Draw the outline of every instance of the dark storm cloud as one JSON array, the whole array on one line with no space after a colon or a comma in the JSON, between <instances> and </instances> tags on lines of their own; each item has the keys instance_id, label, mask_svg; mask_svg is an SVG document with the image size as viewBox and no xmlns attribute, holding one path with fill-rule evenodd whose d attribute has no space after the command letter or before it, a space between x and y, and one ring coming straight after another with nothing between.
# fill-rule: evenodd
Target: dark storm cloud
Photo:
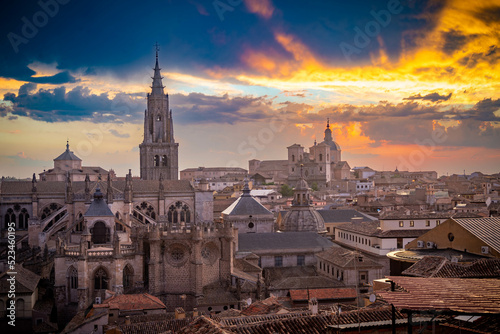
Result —
<instances>
[{"instance_id":1,"label":"dark storm cloud","mask_svg":"<svg viewBox=\"0 0 500 334\"><path fill-rule=\"evenodd\" d=\"M414 95L403 99L404 100L425 100L433 102L437 102L446 101L450 99L452 95L452 92L447 95L441 95L438 93L431 93L424 96L421 96L421 94Z\"/></svg>"},{"instance_id":2,"label":"dark storm cloud","mask_svg":"<svg viewBox=\"0 0 500 334\"><path fill-rule=\"evenodd\" d=\"M131 121L140 119L142 114L140 111L144 105L144 100L133 99L134 95L130 95L122 93L118 94L112 99L105 93L98 95L90 93L90 89L86 87L78 86L69 91L64 87L59 87L52 89L42 89L36 90L36 84L28 83L20 87L17 95L13 93L8 93L4 94L4 101L10 101L12 105L9 110L13 115L24 116L37 120L49 122L60 122L86 120L98 122L107 122L120 121L129 120ZM5 112L0 115L6 116Z\"/></svg>"},{"instance_id":3,"label":"dark storm cloud","mask_svg":"<svg viewBox=\"0 0 500 334\"><path fill-rule=\"evenodd\" d=\"M248 96L238 97L231 97L227 94L220 96L207 95L200 93L191 93L187 95L179 94L170 95L172 103L175 107L174 112L174 117L182 123L226 123L233 124L237 122L253 121L265 119L272 113L271 106L271 102L265 97L254 97Z\"/></svg>"},{"instance_id":4,"label":"dark storm cloud","mask_svg":"<svg viewBox=\"0 0 500 334\"><path fill-rule=\"evenodd\" d=\"M500 53L497 46L491 45L487 51L478 53L473 53L460 59L458 62L460 65L465 66L469 68L474 68L478 62L483 61L487 62L492 65L497 63L500 59Z\"/></svg>"},{"instance_id":5,"label":"dark storm cloud","mask_svg":"<svg viewBox=\"0 0 500 334\"><path fill-rule=\"evenodd\" d=\"M443 32L444 42L442 49L446 54L451 55L456 51L461 49L470 41L476 37L476 35L465 35L461 32L453 29L447 32Z\"/></svg>"},{"instance_id":6,"label":"dark storm cloud","mask_svg":"<svg viewBox=\"0 0 500 334\"><path fill-rule=\"evenodd\" d=\"M476 13L475 12L475 17L480 20L488 24L500 22L500 6L489 6L484 8L480 11Z\"/></svg>"}]
</instances>

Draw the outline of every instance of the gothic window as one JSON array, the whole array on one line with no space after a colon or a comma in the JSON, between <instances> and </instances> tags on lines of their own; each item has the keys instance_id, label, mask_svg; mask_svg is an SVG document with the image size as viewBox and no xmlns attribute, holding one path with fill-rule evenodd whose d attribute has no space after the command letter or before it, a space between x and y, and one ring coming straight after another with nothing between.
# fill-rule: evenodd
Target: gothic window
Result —
<instances>
[{"instance_id":1,"label":"gothic window","mask_svg":"<svg viewBox=\"0 0 500 334\"><path fill-rule=\"evenodd\" d=\"M5 228L8 228L8 224L11 223L16 223L16 217L14 213L13 209L9 208L5 216Z\"/></svg>"},{"instance_id":2,"label":"gothic window","mask_svg":"<svg viewBox=\"0 0 500 334\"><path fill-rule=\"evenodd\" d=\"M160 166L160 157L157 155L155 155L154 158L154 166L156 167Z\"/></svg>"},{"instance_id":3,"label":"gothic window","mask_svg":"<svg viewBox=\"0 0 500 334\"><path fill-rule=\"evenodd\" d=\"M162 157L162 166L167 166L167 157L168 156L164 155Z\"/></svg>"},{"instance_id":4,"label":"gothic window","mask_svg":"<svg viewBox=\"0 0 500 334\"><path fill-rule=\"evenodd\" d=\"M76 268L72 266L69 267L68 272L69 283L70 289L77 289L78 287L78 272Z\"/></svg>"},{"instance_id":5,"label":"gothic window","mask_svg":"<svg viewBox=\"0 0 500 334\"><path fill-rule=\"evenodd\" d=\"M156 219L156 215L154 207L150 204L146 202L142 202L141 204L136 206L134 211L133 213L134 217L141 221L142 222L144 222L144 219L142 215L144 215L153 219ZM148 222L146 219L146 223Z\"/></svg>"},{"instance_id":6,"label":"gothic window","mask_svg":"<svg viewBox=\"0 0 500 334\"><path fill-rule=\"evenodd\" d=\"M62 206L56 203L51 203L51 204L45 207L42 211L41 218L42 220L46 218L52 214L54 212L59 210Z\"/></svg>"},{"instance_id":7,"label":"gothic window","mask_svg":"<svg viewBox=\"0 0 500 334\"><path fill-rule=\"evenodd\" d=\"M133 286L133 278L134 272L132 267L128 264L127 264L123 272L123 284L125 291L126 291L130 290Z\"/></svg>"},{"instance_id":8,"label":"gothic window","mask_svg":"<svg viewBox=\"0 0 500 334\"><path fill-rule=\"evenodd\" d=\"M82 232L83 230L83 225L84 221L82 213L81 212L77 215L77 219L78 223L76 225L75 230L78 232Z\"/></svg>"},{"instance_id":9,"label":"gothic window","mask_svg":"<svg viewBox=\"0 0 500 334\"><path fill-rule=\"evenodd\" d=\"M23 208L20 213L19 216L19 229L27 229L28 227L28 222L29 216L28 211L24 208Z\"/></svg>"},{"instance_id":10,"label":"gothic window","mask_svg":"<svg viewBox=\"0 0 500 334\"><path fill-rule=\"evenodd\" d=\"M156 121L161 121L161 116L159 113L156 118Z\"/></svg>"},{"instance_id":11,"label":"gothic window","mask_svg":"<svg viewBox=\"0 0 500 334\"><path fill-rule=\"evenodd\" d=\"M109 228L107 228L104 222L98 221L100 222L96 222L91 230L92 238L92 242L95 244L103 244L110 241L110 232Z\"/></svg>"},{"instance_id":12,"label":"gothic window","mask_svg":"<svg viewBox=\"0 0 500 334\"><path fill-rule=\"evenodd\" d=\"M176 262L181 262L184 257L184 251L180 248L174 248L171 252L170 257L171 255L172 260L173 260Z\"/></svg>"},{"instance_id":13,"label":"gothic window","mask_svg":"<svg viewBox=\"0 0 500 334\"><path fill-rule=\"evenodd\" d=\"M322 161L323 159L323 155L321 154L319 154L319 161Z\"/></svg>"},{"instance_id":14,"label":"gothic window","mask_svg":"<svg viewBox=\"0 0 500 334\"><path fill-rule=\"evenodd\" d=\"M95 272L94 277L94 288L95 290L106 289L108 288L108 276L106 271L101 267Z\"/></svg>"},{"instance_id":15,"label":"gothic window","mask_svg":"<svg viewBox=\"0 0 500 334\"><path fill-rule=\"evenodd\" d=\"M180 222L188 224L191 223L191 215L190 210L188 205L182 202L178 201L175 204L170 206L167 214L167 218L170 223L172 223L176 224Z\"/></svg>"}]
</instances>

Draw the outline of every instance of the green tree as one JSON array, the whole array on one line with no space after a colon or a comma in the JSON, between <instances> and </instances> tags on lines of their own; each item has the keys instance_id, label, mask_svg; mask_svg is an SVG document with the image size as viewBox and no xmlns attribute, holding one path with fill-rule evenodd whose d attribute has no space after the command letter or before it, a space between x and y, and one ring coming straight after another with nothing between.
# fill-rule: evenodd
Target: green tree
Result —
<instances>
[{"instance_id":1,"label":"green tree","mask_svg":"<svg viewBox=\"0 0 500 334\"><path fill-rule=\"evenodd\" d=\"M290 197L294 195L293 190L289 185L285 184L283 184L280 189L279 191L282 195L284 197Z\"/></svg>"},{"instance_id":2,"label":"green tree","mask_svg":"<svg viewBox=\"0 0 500 334\"><path fill-rule=\"evenodd\" d=\"M318 186L317 182L313 182L311 185L311 189L314 191L318 191Z\"/></svg>"}]
</instances>

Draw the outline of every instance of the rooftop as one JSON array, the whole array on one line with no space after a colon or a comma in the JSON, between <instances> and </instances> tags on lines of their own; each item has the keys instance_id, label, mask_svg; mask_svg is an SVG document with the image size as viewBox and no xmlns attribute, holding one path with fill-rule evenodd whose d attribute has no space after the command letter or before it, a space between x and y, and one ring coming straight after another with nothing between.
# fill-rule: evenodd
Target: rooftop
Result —
<instances>
[{"instance_id":1,"label":"rooftop","mask_svg":"<svg viewBox=\"0 0 500 334\"><path fill-rule=\"evenodd\" d=\"M290 290L290 296L293 301L307 301L313 298L320 300L331 300L348 299L352 299L356 298L357 294L355 289L349 288L327 288L325 289L310 289Z\"/></svg>"},{"instance_id":2,"label":"rooftop","mask_svg":"<svg viewBox=\"0 0 500 334\"><path fill-rule=\"evenodd\" d=\"M320 248L324 249L330 247L334 244L329 240L314 232L285 232L283 233L250 233L240 234L238 237L238 245L239 251L277 250L294 249L305 249L303 248L311 249Z\"/></svg>"},{"instance_id":3,"label":"rooftop","mask_svg":"<svg viewBox=\"0 0 500 334\"><path fill-rule=\"evenodd\" d=\"M166 309L166 306L158 298L147 293L141 294L125 294L115 295L107 299L101 304L94 304L94 308L102 308L119 309L120 311L131 310L147 310L162 309Z\"/></svg>"},{"instance_id":4,"label":"rooftop","mask_svg":"<svg viewBox=\"0 0 500 334\"><path fill-rule=\"evenodd\" d=\"M498 252L500 252L500 217L487 217L485 218L459 219L454 219L457 223L471 233L491 247Z\"/></svg>"},{"instance_id":5,"label":"rooftop","mask_svg":"<svg viewBox=\"0 0 500 334\"><path fill-rule=\"evenodd\" d=\"M396 284L398 291L377 292L385 300L401 310L416 310L423 311L427 310L444 311L449 311L463 313L477 314L500 313L500 280L494 279L473 279L451 278L425 278L388 276L388 278Z\"/></svg>"},{"instance_id":6,"label":"rooftop","mask_svg":"<svg viewBox=\"0 0 500 334\"><path fill-rule=\"evenodd\" d=\"M439 256L426 256L423 258L401 273L406 276L427 277L472 278L500 278L500 259L481 259L467 264L450 262L447 258Z\"/></svg>"}]
</instances>

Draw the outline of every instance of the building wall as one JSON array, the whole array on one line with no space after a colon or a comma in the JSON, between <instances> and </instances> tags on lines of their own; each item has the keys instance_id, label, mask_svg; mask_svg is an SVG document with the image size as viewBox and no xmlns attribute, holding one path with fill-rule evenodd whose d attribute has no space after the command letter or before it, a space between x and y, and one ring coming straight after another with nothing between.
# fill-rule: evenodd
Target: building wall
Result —
<instances>
[{"instance_id":1,"label":"building wall","mask_svg":"<svg viewBox=\"0 0 500 334\"><path fill-rule=\"evenodd\" d=\"M481 250L481 246L488 246L478 238L455 222L451 219L447 219L444 223L429 231L420 237L410 242L406 247L406 249L413 249L418 248L418 241L423 241L425 249L427 246L427 242L429 241L434 243L438 249L444 249L449 248L461 251L465 251L479 255L500 258L500 253L489 247L489 254L483 254Z\"/></svg>"},{"instance_id":2,"label":"building wall","mask_svg":"<svg viewBox=\"0 0 500 334\"><path fill-rule=\"evenodd\" d=\"M447 219L443 218L434 219L436 218L425 219L413 218L409 217L402 219L380 219L380 226L383 231L394 230L400 230L405 229L403 230L431 229L442 223ZM403 227L400 227L400 222L403 222ZM411 222L413 222L413 226L411 226Z\"/></svg>"}]
</instances>

